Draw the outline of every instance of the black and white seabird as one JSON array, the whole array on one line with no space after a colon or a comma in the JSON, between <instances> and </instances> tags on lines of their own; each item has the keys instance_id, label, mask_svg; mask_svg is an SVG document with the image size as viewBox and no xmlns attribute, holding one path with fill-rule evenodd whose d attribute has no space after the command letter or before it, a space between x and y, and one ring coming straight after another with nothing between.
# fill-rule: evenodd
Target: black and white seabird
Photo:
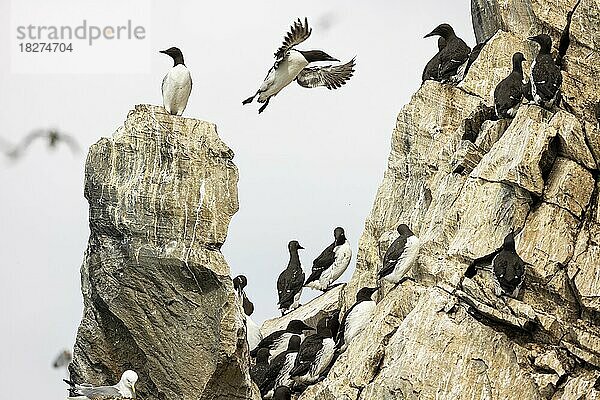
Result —
<instances>
[{"instance_id":1,"label":"black and white seabird","mask_svg":"<svg viewBox=\"0 0 600 400\"><path fill-rule=\"evenodd\" d=\"M250 375L252 379L256 384L259 387L264 384L266 379L269 368L269 358L270 354L268 348L260 348L257 353L256 362L250 369Z\"/></svg>"},{"instance_id":2,"label":"black and white seabird","mask_svg":"<svg viewBox=\"0 0 600 400\"><path fill-rule=\"evenodd\" d=\"M291 400L291 391L289 387L285 386L279 386L279 387L275 389L272 399L275 400Z\"/></svg>"},{"instance_id":3,"label":"black and white seabird","mask_svg":"<svg viewBox=\"0 0 600 400\"><path fill-rule=\"evenodd\" d=\"M294 366L301 342L301 338L297 335L293 335L290 339L286 350L275 357L271 359L269 370L266 378L262 386L259 387L263 398L272 398L274 393L274 389L280 386L285 386L290 387L293 383L290 377L290 372Z\"/></svg>"},{"instance_id":4,"label":"black and white seabird","mask_svg":"<svg viewBox=\"0 0 600 400\"><path fill-rule=\"evenodd\" d=\"M438 42L438 52L433 57L426 65L423 72L422 77L423 82L427 80L432 80L439 81L439 55L442 49L446 46L446 42L443 37L439 37Z\"/></svg>"},{"instance_id":5,"label":"black and white seabird","mask_svg":"<svg viewBox=\"0 0 600 400\"><path fill-rule=\"evenodd\" d=\"M539 51L532 64L530 77L532 96L536 104L546 108L549 108L553 106L560 93L560 87L562 83L562 77L560 69L556 64L551 54L552 44L551 38L545 34L542 34L528 38L529 40L538 43L540 47Z\"/></svg>"},{"instance_id":6,"label":"black and white seabird","mask_svg":"<svg viewBox=\"0 0 600 400\"><path fill-rule=\"evenodd\" d=\"M343 65L316 67L307 67L311 62L326 61L340 61L319 50L312 50L306 51L296 50L295 46L302 43L311 35L312 29L308 27L307 19L305 18L304 25L299 18L291 27L290 31L285 37L282 45L275 53L276 62L268 73L262 85L254 95L243 101L243 104L250 104L258 95L258 103L266 103L258 109L260 114L267 107L271 98L277 94L294 80L301 86L308 88L323 86L329 89L337 89L346 83L353 75L355 63L355 58Z\"/></svg>"},{"instance_id":7,"label":"black and white seabird","mask_svg":"<svg viewBox=\"0 0 600 400\"><path fill-rule=\"evenodd\" d=\"M435 28L434 30L425 36L425 38L433 36L440 36L444 38L446 42L446 46L438 53L439 58L438 75L438 80L442 82L446 82L451 80L457 76L459 68L468 61L471 50L463 40L457 37L452 27L448 24L444 23Z\"/></svg>"},{"instance_id":8,"label":"black and white seabird","mask_svg":"<svg viewBox=\"0 0 600 400\"><path fill-rule=\"evenodd\" d=\"M239 302L243 309L245 316L247 339L249 350L254 350L263 338L260 328L253 320L251 316L254 310L254 305L248 298L244 290L247 284L247 278L243 275L239 275L233 279L234 288Z\"/></svg>"},{"instance_id":9,"label":"black and white seabird","mask_svg":"<svg viewBox=\"0 0 600 400\"><path fill-rule=\"evenodd\" d=\"M383 265L378 275L379 279L383 279L392 283L396 284L404 280L406 275L413 265L418 255L420 244L418 237L413 233L407 225L401 224L396 228L399 235L389 247L383 259Z\"/></svg>"},{"instance_id":10,"label":"black and white seabird","mask_svg":"<svg viewBox=\"0 0 600 400\"><path fill-rule=\"evenodd\" d=\"M289 341L292 336L297 335L303 340L304 336L303 332L307 330L315 330L300 320L291 320L288 324L285 330L278 330L266 336L259 344L256 349L250 352L251 357L256 357L260 348L267 348L270 352L270 360L286 350Z\"/></svg>"},{"instance_id":11,"label":"black and white seabird","mask_svg":"<svg viewBox=\"0 0 600 400\"><path fill-rule=\"evenodd\" d=\"M525 59L524 55L519 51L512 56L512 72L495 87L494 94L495 112L499 118L513 118L516 114L518 107L521 103L523 98L523 73L522 64Z\"/></svg>"},{"instance_id":12,"label":"black and white seabird","mask_svg":"<svg viewBox=\"0 0 600 400\"><path fill-rule=\"evenodd\" d=\"M182 52L176 46L159 52L169 55L174 61L174 65L166 74L162 82L162 91L164 108L169 114L181 116L186 107L192 88L192 81L190 73L185 65Z\"/></svg>"},{"instance_id":13,"label":"black and white seabird","mask_svg":"<svg viewBox=\"0 0 600 400\"><path fill-rule=\"evenodd\" d=\"M356 296L356 301L345 314L340 324L336 345L336 347L340 353L345 351L352 340L364 329L371 318L376 305L375 301L371 299L371 295L379 289L366 287L359 290Z\"/></svg>"},{"instance_id":14,"label":"black and white seabird","mask_svg":"<svg viewBox=\"0 0 600 400\"><path fill-rule=\"evenodd\" d=\"M69 385L69 397L66 399L77 400L94 400L112 398L135 398L135 385L138 379L136 371L128 370L122 374L120 381L116 385L110 386L93 386L89 384L77 384L64 378L63 381Z\"/></svg>"},{"instance_id":15,"label":"black and white seabird","mask_svg":"<svg viewBox=\"0 0 600 400\"><path fill-rule=\"evenodd\" d=\"M502 246L492 253L474 260L465 272L465 276L469 278L474 277L478 269L490 270L493 274L495 287L495 292L498 297L504 294L516 298L524 280L525 268L525 264L516 251L514 237L514 233L510 232L505 238Z\"/></svg>"},{"instance_id":16,"label":"black and white seabird","mask_svg":"<svg viewBox=\"0 0 600 400\"><path fill-rule=\"evenodd\" d=\"M329 365L335 354L335 344L330 327L328 326L329 318L325 317L318 322L316 333L305 338L301 345L296 359L294 368L290 372L291 379L298 384L309 385L317 382L321 374Z\"/></svg>"},{"instance_id":17,"label":"black and white seabird","mask_svg":"<svg viewBox=\"0 0 600 400\"><path fill-rule=\"evenodd\" d=\"M345 272L351 260L352 254L352 250L348 241L345 236L344 228L338 227L334 231L334 242L327 247L313 262L312 273L303 285L317 290L326 291L331 288L332 284Z\"/></svg>"},{"instance_id":18,"label":"black and white seabird","mask_svg":"<svg viewBox=\"0 0 600 400\"><path fill-rule=\"evenodd\" d=\"M305 275L301 266L298 251L300 249L304 249L297 241L293 240L288 243L288 248L290 256L287 268L279 275L277 282L278 297L279 299L278 303L280 311L283 315L299 307L299 302L302 292Z\"/></svg>"}]
</instances>

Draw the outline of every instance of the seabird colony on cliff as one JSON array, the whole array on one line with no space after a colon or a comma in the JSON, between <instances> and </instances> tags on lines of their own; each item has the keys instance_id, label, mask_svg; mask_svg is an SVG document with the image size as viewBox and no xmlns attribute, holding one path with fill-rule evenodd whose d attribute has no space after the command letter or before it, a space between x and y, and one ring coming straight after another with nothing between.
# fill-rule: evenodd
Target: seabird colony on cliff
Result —
<instances>
[{"instance_id":1,"label":"seabird colony on cliff","mask_svg":"<svg viewBox=\"0 0 600 400\"><path fill-rule=\"evenodd\" d=\"M377 302L371 296L387 284L400 285L409 278L417 263L421 242L408 225L402 223L397 226L397 236L387 248L377 275L378 286L361 288L356 294L355 302L341 315L340 309L319 319L315 333L304 336L315 329L299 319L290 319L285 328L275 331L263 338L259 328L250 317L255 308L245 293L247 278L241 274L232 280L246 330L250 355L254 360L249 372L264 398L290 400L292 391L300 391L326 377L338 357L372 321ZM529 37L540 47L531 65L530 78L525 78L522 65L526 60L521 52L513 53L511 73L497 84L493 94L495 114L500 118L513 118L524 98L542 107L551 108L559 104L562 79L560 68L569 38L570 15L559 48L559 60L553 59L551 38L545 34ZM249 104L257 95L261 113L272 98L295 79L303 87L311 88L321 86L333 89L341 87L352 77L354 70L354 59L343 65L308 67L311 63L321 61L340 61L319 50L302 51L295 48L309 37L312 31L308 26L308 20L297 20L275 54L276 61L258 91L242 103ZM306 281L299 254L303 247L295 240L288 242L289 260L287 266L277 279L278 305L283 316L299 308L303 286L325 292L331 289L336 281L347 269L352 257L352 250L343 228L337 226L334 230L334 240L313 262L311 274ZM461 82L487 43L480 43L471 50L449 24L441 24L424 37L438 36L438 51L427 64L422 75L423 82L430 80L453 84ZM473 260L465 273L465 278L474 279L477 272L483 270L492 281L496 296L517 297L525 279L525 264L517 253L514 232L510 232L496 251ZM162 88L164 107L169 114L180 116L185 109L192 87L191 76L184 63L183 55L177 47L160 52L172 57L174 64L163 79ZM134 371L127 370L115 386L96 386L65 381L69 384L69 399L96 400L103 398L133 398L138 377ZM600 102L594 111L600 124Z\"/></svg>"}]
</instances>

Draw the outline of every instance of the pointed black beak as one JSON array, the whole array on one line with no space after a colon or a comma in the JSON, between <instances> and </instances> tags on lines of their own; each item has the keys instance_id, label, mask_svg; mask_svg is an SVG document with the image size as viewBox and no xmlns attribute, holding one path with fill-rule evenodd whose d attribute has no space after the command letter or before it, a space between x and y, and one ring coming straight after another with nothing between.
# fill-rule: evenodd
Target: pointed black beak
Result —
<instances>
[{"instance_id":1,"label":"pointed black beak","mask_svg":"<svg viewBox=\"0 0 600 400\"><path fill-rule=\"evenodd\" d=\"M538 40L537 36L531 36L533 37L528 37L528 40L536 42L538 41L537 38Z\"/></svg>"},{"instance_id":2,"label":"pointed black beak","mask_svg":"<svg viewBox=\"0 0 600 400\"><path fill-rule=\"evenodd\" d=\"M306 249L300 245L299 244L298 249Z\"/></svg>"},{"instance_id":3,"label":"pointed black beak","mask_svg":"<svg viewBox=\"0 0 600 400\"><path fill-rule=\"evenodd\" d=\"M437 33L435 30L425 35L424 38L432 37L433 36L437 35Z\"/></svg>"},{"instance_id":4,"label":"pointed black beak","mask_svg":"<svg viewBox=\"0 0 600 400\"><path fill-rule=\"evenodd\" d=\"M168 54L168 50L162 50L160 51L159 52L159 53Z\"/></svg>"}]
</instances>

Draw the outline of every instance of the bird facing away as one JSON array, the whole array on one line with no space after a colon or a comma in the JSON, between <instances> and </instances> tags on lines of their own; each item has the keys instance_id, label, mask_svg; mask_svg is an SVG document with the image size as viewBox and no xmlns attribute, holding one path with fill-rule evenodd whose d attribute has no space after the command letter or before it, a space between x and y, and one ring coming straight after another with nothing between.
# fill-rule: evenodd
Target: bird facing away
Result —
<instances>
[{"instance_id":1,"label":"bird facing away","mask_svg":"<svg viewBox=\"0 0 600 400\"><path fill-rule=\"evenodd\" d=\"M275 389L272 399L275 400L291 400L291 391L289 387L285 386L279 386L279 387Z\"/></svg>"},{"instance_id":2,"label":"bird facing away","mask_svg":"<svg viewBox=\"0 0 600 400\"><path fill-rule=\"evenodd\" d=\"M295 382L301 384L312 384L316 382L323 371L328 367L334 356L335 352L335 344L330 327L328 325L329 318L325 317L318 321L316 333L305 338L301 345L293 368L290 373L291 379Z\"/></svg>"},{"instance_id":3,"label":"bird facing away","mask_svg":"<svg viewBox=\"0 0 600 400\"><path fill-rule=\"evenodd\" d=\"M42 140L45 139L49 148L54 150L58 145L60 143L65 143L74 153L78 153L81 151L78 143L72 136L60 132L54 129L39 129L33 131L26 136L15 146L12 149L5 151L6 156L13 159L16 159L22 156L31 144L38 139Z\"/></svg>"},{"instance_id":4,"label":"bird facing away","mask_svg":"<svg viewBox=\"0 0 600 400\"><path fill-rule=\"evenodd\" d=\"M551 54L552 44L551 38L545 34L536 35L527 39L539 44L540 48L538 53L533 62L531 68L531 76L530 74L532 96L535 103L536 104L546 108L551 108L556 101L560 93L560 87L562 83L562 76L559 68L555 63Z\"/></svg>"},{"instance_id":5,"label":"bird facing away","mask_svg":"<svg viewBox=\"0 0 600 400\"><path fill-rule=\"evenodd\" d=\"M332 285L346 270L351 260L352 254L352 250L345 236L344 228L338 227L334 229L334 240L313 262L312 273L303 285L316 290L326 291L330 289Z\"/></svg>"},{"instance_id":6,"label":"bird facing away","mask_svg":"<svg viewBox=\"0 0 600 400\"><path fill-rule=\"evenodd\" d=\"M163 79L162 84L162 91L164 108L169 114L174 115L181 116L185 110L192 88L192 81L190 73L184 63L184 58L182 52L176 46L159 52L168 55L174 60L174 65L167 73Z\"/></svg>"},{"instance_id":7,"label":"bird facing away","mask_svg":"<svg viewBox=\"0 0 600 400\"><path fill-rule=\"evenodd\" d=\"M502 246L493 252L485 256L475 259L470 265L465 273L465 277L472 278L476 275L477 271L481 269L491 271L493 275L496 296L500 296L506 294L511 297L517 297L524 278L525 268L525 264L516 252L513 232L510 232L505 238Z\"/></svg>"},{"instance_id":8,"label":"bird facing away","mask_svg":"<svg viewBox=\"0 0 600 400\"><path fill-rule=\"evenodd\" d=\"M526 61L524 55L520 52L516 52L512 58L512 72L497 85L494 91L494 101L496 114L500 118L513 118L516 114L518 106L520 105L523 98L523 74L522 63Z\"/></svg>"},{"instance_id":9,"label":"bird facing away","mask_svg":"<svg viewBox=\"0 0 600 400\"><path fill-rule=\"evenodd\" d=\"M525 268L525 263L518 255L515 248L514 234L510 233L505 237L502 249L494 258L492 263L495 280L496 291L496 295L506 294L511 297L517 297L524 279Z\"/></svg>"},{"instance_id":10,"label":"bird facing away","mask_svg":"<svg viewBox=\"0 0 600 400\"><path fill-rule=\"evenodd\" d=\"M288 249L290 256L287 268L279 275L277 282L278 297L279 299L278 303L280 311L283 315L299 307L299 302L303 286L305 276L301 266L298 250L304 249L297 241L293 240L288 243Z\"/></svg>"},{"instance_id":11,"label":"bird facing away","mask_svg":"<svg viewBox=\"0 0 600 400\"><path fill-rule=\"evenodd\" d=\"M423 72L422 77L423 82L427 80L432 80L439 81L439 55L441 51L446 45L446 40L442 37L438 37L438 52L433 57L426 65Z\"/></svg>"},{"instance_id":12,"label":"bird facing away","mask_svg":"<svg viewBox=\"0 0 600 400\"><path fill-rule=\"evenodd\" d=\"M74 382L67 380L63 380L70 385L68 399L87 400L102 400L106 398L135 398L135 384L138 379L137 373L131 370L128 370L123 373L119 382L113 386L99 386L95 387L89 384L75 384Z\"/></svg>"},{"instance_id":13,"label":"bird facing away","mask_svg":"<svg viewBox=\"0 0 600 400\"><path fill-rule=\"evenodd\" d=\"M259 344L256 349L250 352L251 357L256 357L261 348L267 348L270 352L270 361L282 352L285 351L288 346L289 341L292 336L297 335L303 340L304 336L303 332L307 330L315 330L300 320L292 320L287 325L286 329L273 332L264 338Z\"/></svg>"},{"instance_id":14,"label":"bird facing away","mask_svg":"<svg viewBox=\"0 0 600 400\"><path fill-rule=\"evenodd\" d=\"M312 62L327 61L340 61L320 50L311 50L307 51L297 50L295 47L305 41L311 34L312 30L308 25L306 17L304 23L299 19L292 25L281 46L275 53L276 60L258 91L252 96L242 102L244 104L250 104L258 95L258 102L265 104L259 108L259 113L263 112L268 105L271 98L277 94L294 80L301 86L308 88L323 86L329 89L337 89L346 83L353 75L355 63L355 58L343 65L330 65L319 67L308 67Z\"/></svg>"},{"instance_id":15,"label":"bird facing away","mask_svg":"<svg viewBox=\"0 0 600 400\"><path fill-rule=\"evenodd\" d=\"M256 384L259 387L264 384L266 379L269 368L269 358L270 354L268 348L260 348L257 353L256 362L250 369L250 375L252 379Z\"/></svg>"},{"instance_id":16,"label":"bird facing away","mask_svg":"<svg viewBox=\"0 0 600 400\"><path fill-rule=\"evenodd\" d=\"M379 273L379 278L390 282L396 284L406 279L406 275L414 264L418 255L420 244L418 237L413 233L407 225L401 224L396 228L399 235L389 247L383 259L383 266Z\"/></svg>"},{"instance_id":17,"label":"bird facing away","mask_svg":"<svg viewBox=\"0 0 600 400\"><path fill-rule=\"evenodd\" d=\"M233 280L233 284L236 291L236 295L243 309L244 313L248 346L249 346L249 350L254 350L263 338L260 328L250 317L254 310L254 306L247 296L244 289L247 285L247 278L243 275L238 275Z\"/></svg>"},{"instance_id":18,"label":"bird facing away","mask_svg":"<svg viewBox=\"0 0 600 400\"><path fill-rule=\"evenodd\" d=\"M340 323L336 346L340 353L345 351L351 342L366 326L371 319L375 306L375 301L371 299L371 295L378 290L378 287L372 288L366 287L359 290L356 296L356 302L348 309Z\"/></svg>"},{"instance_id":19,"label":"bird facing away","mask_svg":"<svg viewBox=\"0 0 600 400\"><path fill-rule=\"evenodd\" d=\"M434 30L425 36L425 38L433 36L440 36L444 38L446 42L446 46L438 53L439 58L438 73L438 81L442 82L446 82L451 80L457 76L459 68L466 62L468 61L471 49L463 40L457 37L452 27L448 24L443 23L434 29Z\"/></svg>"},{"instance_id":20,"label":"bird facing away","mask_svg":"<svg viewBox=\"0 0 600 400\"><path fill-rule=\"evenodd\" d=\"M285 386L290 387L293 383L290 377L290 372L294 366L301 342L301 338L297 335L293 335L290 339L286 350L275 357L271 360L265 381L261 387L259 387L263 398L272 398L274 394L274 389L280 386Z\"/></svg>"}]
</instances>

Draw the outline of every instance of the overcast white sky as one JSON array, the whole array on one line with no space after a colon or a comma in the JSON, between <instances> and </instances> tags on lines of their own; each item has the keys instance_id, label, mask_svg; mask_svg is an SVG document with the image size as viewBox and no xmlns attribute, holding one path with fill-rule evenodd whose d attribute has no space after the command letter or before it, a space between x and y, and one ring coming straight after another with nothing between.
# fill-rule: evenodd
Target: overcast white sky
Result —
<instances>
[{"instance_id":1,"label":"overcast white sky","mask_svg":"<svg viewBox=\"0 0 600 400\"><path fill-rule=\"evenodd\" d=\"M448 21L472 47L473 38L468 0L403 2L390 0L354 1L305 0L301 2L265 1L210 1L151 2L149 32L151 73L133 74L14 74L10 67L10 0L0 0L0 118L3 123L0 138L15 142L35 128L54 127L76 136L85 150L101 137L110 137L136 103L162 104L159 84L172 61L157 51L173 46L181 47L195 84L184 116L216 122L220 136L235 151L235 162L240 171L239 193L240 211L234 216L223 251L234 274L244 273L249 280L248 295L256 305L255 320L260 322L277 314L275 280L287 263L287 241L297 239L307 249L300 255L305 270L310 270L313 260L332 240L333 227L343 226L356 256L357 244L387 162L391 134L399 110L419 86L422 68L437 49L437 40L422 38L439 23ZM18 398L31 388L49 400L66 395L62 372L52 370L50 363L59 350L73 345L82 310L79 270L88 237L88 206L82 194L85 154L73 155L64 147L49 152L41 141L15 164L0 157L0 341L0 382L3 398ZM272 56L293 20L306 16L313 27L312 37L298 48L323 50L344 62L357 55L356 74L347 85L336 91L302 88L294 83L276 97L259 117L256 104L242 107L241 101L255 92L273 62ZM131 17L112 7L117 22ZM304 303L318 293L307 290L303 297ZM355 263L355 256L344 278L348 280ZM126 57L111 62L128 63ZM17 0L28 5L33 0ZM68 16L70 9L59 10ZM44 56L37 61L43 66Z\"/></svg>"}]
</instances>

